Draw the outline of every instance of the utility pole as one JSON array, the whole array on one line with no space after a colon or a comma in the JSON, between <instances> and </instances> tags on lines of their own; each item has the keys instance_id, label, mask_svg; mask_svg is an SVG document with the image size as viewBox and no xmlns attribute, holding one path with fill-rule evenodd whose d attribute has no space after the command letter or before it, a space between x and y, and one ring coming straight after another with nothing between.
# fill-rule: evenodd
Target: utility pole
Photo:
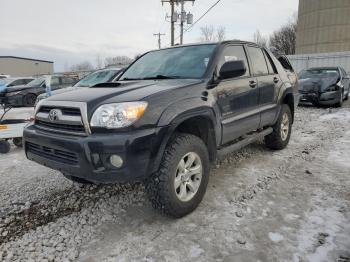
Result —
<instances>
[{"instance_id":1,"label":"utility pole","mask_svg":"<svg viewBox=\"0 0 350 262\"><path fill-rule=\"evenodd\" d=\"M175 23L177 20L177 14L175 14L175 2L177 2L177 0L161 0L162 4L165 2L169 3L171 7L171 17L170 15L171 23L171 46L174 46L175 36Z\"/></svg>"},{"instance_id":2,"label":"utility pole","mask_svg":"<svg viewBox=\"0 0 350 262\"><path fill-rule=\"evenodd\" d=\"M153 34L153 35L158 37L158 46L160 50L161 48L161 36L165 36L165 34L157 33L158 34Z\"/></svg>"},{"instance_id":3,"label":"utility pole","mask_svg":"<svg viewBox=\"0 0 350 262\"><path fill-rule=\"evenodd\" d=\"M175 19L175 13L174 0L170 0L171 10L171 46L174 46L175 36L175 23L177 19L177 16Z\"/></svg>"},{"instance_id":4,"label":"utility pole","mask_svg":"<svg viewBox=\"0 0 350 262\"><path fill-rule=\"evenodd\" d=\"M180 26L180 45L184 44L183 43L184 27L184 23L186 20L186 13L184 8L185 2L184 0L181 0L181 13L180 17L181 21Z\"/></svg>"},{"instance_id":5,"label":"utility pole","mask_svg":"<svg viewBox=\"0 0 350 262\"><path fill-rule=\"evenodd\" d=\"M185 5L185 2L190 2L194 3L196 1L194 0L161 0L162 4L165 2L169 3L171 7L171 17L170 15L171 21L171 46L174 46L175 42L175 24L178 20L178 14L179 13L175 12L175 4L181 3L181 13L180 17L181 21L180 27L181 25L181 34L180 39L181 37L180 43L183 44L183 40L184 24L187 21L188 24L188 14L186 13L184 5ZM190 21L194 20L193 19L193 15L191 15L191 17Z\"/></svg>"}]
</instances>

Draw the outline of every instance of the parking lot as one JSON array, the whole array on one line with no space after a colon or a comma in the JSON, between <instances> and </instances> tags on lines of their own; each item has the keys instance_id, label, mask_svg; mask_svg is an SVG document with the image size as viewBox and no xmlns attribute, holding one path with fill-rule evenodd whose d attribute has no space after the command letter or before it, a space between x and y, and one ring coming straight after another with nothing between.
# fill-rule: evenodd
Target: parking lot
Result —
<instances>
[{"instance_id":1,"label":"parking lot","mask_svg":"<svg viewBox=\"0 0 350 262\"><path fill-rule=\"evenodd\" d=\"M88 261L276 261L321 261L321 257L333 261L350 261L350 182L349 178L350 162L350 103L346 102L342 108L317 108L309 106L298 107L291 142L286 150L275 152L267 150L263 144L258 142L230 156L213 167L207 193L202 203L195 212L180 220L165 218L154 211L146 199L143 185L80 186L67 180L57 172L38 165L26 159L22 149L13 147L10 153L0 157L0 217L0 261L65 261L69 260Z\"/></svg>"}]
</instances>

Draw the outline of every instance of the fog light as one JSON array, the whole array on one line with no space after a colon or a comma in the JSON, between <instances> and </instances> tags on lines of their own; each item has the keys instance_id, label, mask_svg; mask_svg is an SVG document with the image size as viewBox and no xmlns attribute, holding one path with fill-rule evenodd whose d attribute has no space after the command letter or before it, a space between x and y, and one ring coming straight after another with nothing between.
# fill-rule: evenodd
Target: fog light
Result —
<instances>
[{"instance_id":1,"label":"fog light","mask_svg":"<svg viewBox=\"0 0 350 262\"><path fill-rule=\"evenodd\" d=\"M117 168L120 168L123 164L123 159L118 155L111 155L109 159L111 164L112 165Z\"/></svg>"}]
</instances>

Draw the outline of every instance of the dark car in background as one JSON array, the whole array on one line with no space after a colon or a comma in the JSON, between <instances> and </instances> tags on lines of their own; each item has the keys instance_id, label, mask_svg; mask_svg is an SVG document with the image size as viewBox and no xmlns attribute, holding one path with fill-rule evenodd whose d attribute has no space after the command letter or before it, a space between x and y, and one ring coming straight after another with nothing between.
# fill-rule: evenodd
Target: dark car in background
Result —
<instances>
[{"instance_id":1,"label":"dark car in background","mask_svg":"<svg viewBox=\"0 0 350 262\"><path fill-rule=\"evenodd\" d=\"M39 95L45 92L46 87L46 83L50 83L51 89L52 91L74 85L78 80L77 78L61 75L49 75L40 77L26 85L11 87L6 88L5 92L0 94L0 100L1 100L11 106L17 106L15 107L24 106L34 106L36 100Z\"/></svg>"},{"instance_id":2,"label":"dark car in background","mask_svg":"<svg viewBox=\"0 0 350 262\"><path fill-rule=\"evenodd\" d=\"M91 73L86 76L74 85L69 87L56 90L51 93L51 95L54 95L63 93L75 90L81 88L89 87L102 83L113 82L119 75L122 71L122 69L120 68L108 68L100 70ZM37 98L36 104L40 101L48 97L49 96L45 93L41 94Z\"/></svg>"},{"instance_id":3,"label":"dark car in background","mask_svg":"<svg viewBox=\"0 0 350 262\"><path fill-rule=\"evenodd\" d=\"M8 87L24 85L26 85L34 80L36 78L30 77L17 77L15 78L6 78L0 79L0 93L5 91Z\"/></svg>"},{"instance_id":4,"label":"dark car in background","mask_svg":"<svg viewBox=\"0 0 350 262\"><path fill-rule=\"evenodd\" d=\"M302 71L299 75L299 84L300 102L310 102L316 105L324 105L342 107L343 101L348 99L349 94L350 90L350 79L345 70L341 67L321 67L319 68L313 68Z\"/></svg>"}]
</instances>

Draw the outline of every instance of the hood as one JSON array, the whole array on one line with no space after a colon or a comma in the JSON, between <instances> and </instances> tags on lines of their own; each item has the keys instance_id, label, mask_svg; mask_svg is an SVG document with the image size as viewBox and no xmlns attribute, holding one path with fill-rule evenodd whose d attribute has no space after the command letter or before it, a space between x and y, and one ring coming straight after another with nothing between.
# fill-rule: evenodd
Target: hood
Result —
<instances>
[{"instance_id":1,"label":"hood","mask_svg":"<svg viewBox=\"0 0 350 262\"><path fill-rule=\"evenodd\" d=\"M72 91L78 89L83 88L85 87L68 87L66 88L58 89L54 91L51 92L51 96L60 94ZM40 95L39 94L39 98L46 97L46 93L44 93Z\"/></svg>"},{"instance_id":2,"label":"hood","mask_svg":"<svg viewBox=\"0 0 350 262\"><path fill-rule=\"evenodd\" d=\"M180 88L199 83L203 81L198 79L173 79L171 80L152 80L130 81L123 81L116 83L107 83L107 87L98 86L94 87L84 88L84 90L76 90L56 95L47 99L49 101L60 101L83 102L90 104L105 103L114 103L123 102L138 101L160 92L165 92L173 89Z\"/></svg>"},{"instance_id":3,"label":"hood","mask_svg":"<svg viewBox=\"0 0 350 262\"><path fill-rule=\"evenodd\" d=\"M316 78L300 79L299 82L299 90L304 91L317 91L322 92L324 91L329 87L338 83L339 77L330 77L328 78Z\"/></svg>"},{"instance_id":4,"label":"hood","mask_svg":"<svg viewBox=\"0 0 350 262\"><path fill-rule=\"evenodd\" d=\"M20 85L22 86L7 87L6 90L7 93L21 91L32 87L30 87L24 85Z\"/></svg>"}]
</instances>

